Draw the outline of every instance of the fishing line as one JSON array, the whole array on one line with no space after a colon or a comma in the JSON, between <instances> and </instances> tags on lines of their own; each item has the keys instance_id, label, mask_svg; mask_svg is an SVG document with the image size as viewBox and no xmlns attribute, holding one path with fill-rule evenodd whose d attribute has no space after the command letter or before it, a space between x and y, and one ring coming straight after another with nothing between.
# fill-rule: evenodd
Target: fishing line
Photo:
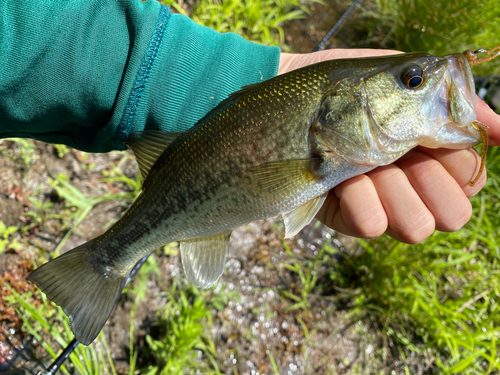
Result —
<instances>
[{"instance_id":1,"label":"fishing line","mask_svg":"<svg viewBox=\"0 0 500 375\"><path fill-rule=\"evenodd\" d=\"M333 27L330 30L325 36L319 44L314 48L313 52L321 51L324 50L329 40L340 28L346 19L355 7L360 0L354 0L352 4L346 11Z\"/></svg>"}]
</instances>

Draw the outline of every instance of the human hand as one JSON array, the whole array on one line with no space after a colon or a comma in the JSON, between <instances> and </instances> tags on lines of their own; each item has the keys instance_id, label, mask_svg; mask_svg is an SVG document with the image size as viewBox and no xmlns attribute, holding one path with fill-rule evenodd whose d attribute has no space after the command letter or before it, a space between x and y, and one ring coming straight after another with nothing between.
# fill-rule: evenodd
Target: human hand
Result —
<instances>
[{"instance_id":1,"label":"human hand","mask_svg":"<svg viewBox=\"0 0 500 375\"><path fill-rule=\"evenodd\" d=\"M328 226L339 232L356 237L373 238L385 233L399 241L407 243L418 243L430 236L435 229L446 232L457 231L468 222L472 214L472 207L468 198L478 193L487 181L485 172L472 188L468 183L477 172L481 160L475 149L455 150L417 147L395 163L381 167L362 175L350 179L338 185L331 191L317 215L318 219ZM351 49L335 49L308 54L282 54L280 60L279 74L322 61L331 59L376 56L396 54L402 52L389 50ZM489 126L490 145L500 145L500 117L478 98L476 108L477 120Z\"/></svg>"}]
</instances>

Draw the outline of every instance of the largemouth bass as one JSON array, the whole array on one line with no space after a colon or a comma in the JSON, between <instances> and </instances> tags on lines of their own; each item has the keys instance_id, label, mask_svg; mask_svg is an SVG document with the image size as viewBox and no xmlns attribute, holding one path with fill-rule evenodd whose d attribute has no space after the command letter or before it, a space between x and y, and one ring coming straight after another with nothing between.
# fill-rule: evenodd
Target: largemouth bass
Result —
<instances>
[{"instance_id":1,"label":"largemouth bass","mask_svg":"<svg viewBox=\"0 0 500 375\"><path fill-rule=\"evenodd\" d=\"M233 229L249 222L281 214L285 224L285 237L293 236L312 220L332 187L352 177L393 162L418 145L429 147L466 148L476 145L486 131L476 122L474 85L468 59L462 54L437 57L422 52L373 58L332 60L305 67L243 89L222 102L187 132L178 134L149 131L133 134L126 142L136 155L144 181L142 193L118 222L102 235L60 256L35 270L29 277L52 301L61 306L69 317L76 338L86 346L94 340L114 308L132 268L145 255L170 242L179 241L182 261L188 279L198 287L207 288L213 285L223 272L229 248L229 237Z\"/></svg>"}]
</instances>

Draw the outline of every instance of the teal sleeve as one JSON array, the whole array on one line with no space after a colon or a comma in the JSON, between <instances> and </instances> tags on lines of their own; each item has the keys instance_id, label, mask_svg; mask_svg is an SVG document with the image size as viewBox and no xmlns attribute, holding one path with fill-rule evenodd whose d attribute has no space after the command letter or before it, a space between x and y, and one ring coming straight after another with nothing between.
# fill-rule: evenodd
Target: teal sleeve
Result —
<instances>
[{"instance_id":1,"label":"teal sleeve","mask_svg":"<svg viewBox=\"0 0 500 375\"><path fill-rule=\"evenodd\" d=\"M26 137L53 143L62 143L88 152L105 152L124 148L123 141L130 133L147 129L158 129L166 131L183 131L192 126L219 102L243 86L270 78L277 73L280 49L251 43L232 33L222 34L196 24L184 16L171 13L169 9L156 1L122 0L1 0L0 5L0 137Z\"/></svg>"}]
</instances>

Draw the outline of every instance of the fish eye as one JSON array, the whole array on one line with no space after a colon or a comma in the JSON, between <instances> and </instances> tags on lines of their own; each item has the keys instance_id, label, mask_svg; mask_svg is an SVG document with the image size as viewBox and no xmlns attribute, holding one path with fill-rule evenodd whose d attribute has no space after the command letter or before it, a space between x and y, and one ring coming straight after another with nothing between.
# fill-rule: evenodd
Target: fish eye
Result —
<instances>
[{"instance_id":1,"label":"fish eye","mask_svg":"<svg viewBox=\"0 0 500 375\"><path fill-rule=\"evenodd\" d=\"M407 88L412 89L417 89L422 86L424 82L423 73L422 69L418 66L415 65L407 68L403 71L401 75L401 79L403 83Z\"/></svg>"}]
</instances>

